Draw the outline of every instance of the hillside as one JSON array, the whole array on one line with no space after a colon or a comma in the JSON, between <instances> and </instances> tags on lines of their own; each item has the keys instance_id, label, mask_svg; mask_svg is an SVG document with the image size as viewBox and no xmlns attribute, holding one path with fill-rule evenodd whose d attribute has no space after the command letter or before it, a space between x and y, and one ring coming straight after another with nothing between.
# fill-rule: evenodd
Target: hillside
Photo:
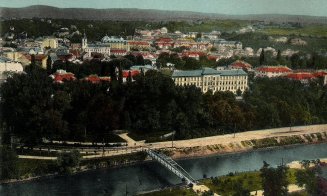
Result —
<instances>
[{"instance_id":1,"label":"hillside","mask_svg":"<svg viewBox=\"0 0 327 196\"><path fill-rule=\"evenodd\" d=\"M31 18L35 17L40 18L67 19L92 20L100 20L139 21L170 21L193 20L218 19L227 19L250 20L254 20L278 22L291 22L314 23L318 23L327 24L327 17L306 16L286 15L271 14L265 15L231 15L215 14L195 12L181 11L146 10L144 9L102 9L80 8L61 8L39 5L20 8L6 8L4 7L0 8L0 17L3 19L9 19L14 18L18 19L23 18Z\"/></svg>"}]
</instances>

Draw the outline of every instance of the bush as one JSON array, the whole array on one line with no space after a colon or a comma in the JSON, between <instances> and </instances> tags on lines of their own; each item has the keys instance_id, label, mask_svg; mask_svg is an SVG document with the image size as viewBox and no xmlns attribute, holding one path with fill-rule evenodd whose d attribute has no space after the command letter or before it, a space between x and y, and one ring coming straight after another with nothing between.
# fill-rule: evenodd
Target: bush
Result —
<instances>
[{"instance_id":1,"label":"bush","mask_svg":"<svg viewBox=\"0 0 327 196\"><path fill-rule=\"evenodd\" d=\"M60 172L65 173L72 173L72 169L75 167L79 166L79 164L81 160L81 156L79 152L80 151L74 150L68 153L61 153L58 157L58 163L57 161L59 168L60 166Z\"/></svg>"}]
</instances>

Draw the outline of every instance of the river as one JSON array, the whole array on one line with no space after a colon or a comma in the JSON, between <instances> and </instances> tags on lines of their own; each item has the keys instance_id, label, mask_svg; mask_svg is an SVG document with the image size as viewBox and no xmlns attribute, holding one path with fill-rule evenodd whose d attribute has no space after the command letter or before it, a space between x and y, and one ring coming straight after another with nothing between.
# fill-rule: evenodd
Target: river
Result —
<instances>
[{"instance_id":1,"label":"river","mask_svg":"<svg viewBox=\"0 0 327 196\"><path fill-rule=\"evenodd\" d=\"M29 195L33 196L56 195L114 195L116 196L125 195L127 190L128 195L134 195L142 191L146 191L165 187L176 184L181 183L181 180L176 177L171 173L156 162L147 162L140 164L118 168L101 169L90 171L69 176L60 176L47 179L41 179L33 181L3 185L0 185L0 195L5 196L9 195L12 196ZM221 155L217 155L208 157L179 160L178 163L196 179L201 179L205 174L207 177L224 175L232 172L251 171L261 169L264 160L273 166L275 166L283 162L288 163L295 160L309 160L327 157L327 144L304 145L267 149L235 154Z\"/></svg>"}]
</instances>

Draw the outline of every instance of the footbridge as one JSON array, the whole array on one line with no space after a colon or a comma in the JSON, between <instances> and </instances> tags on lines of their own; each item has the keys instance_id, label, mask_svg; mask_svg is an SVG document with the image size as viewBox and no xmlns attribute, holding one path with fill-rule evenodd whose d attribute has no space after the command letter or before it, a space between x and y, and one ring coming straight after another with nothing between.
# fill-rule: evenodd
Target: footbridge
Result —
<instances>
[{"instance_id":1,"label":"footbridge","mask_svg":"<svg viewBox=\"0 0 327 196\"><path fill-rule=\"evenodd\" d=\"M195 180L179 165L172 159L169 157L161 153L154 150L149 149L145 149L145 150L150 157L158 162L169 170L183 180L189 185L196 185L196 180Z\"/></svg>"}]
</instances>

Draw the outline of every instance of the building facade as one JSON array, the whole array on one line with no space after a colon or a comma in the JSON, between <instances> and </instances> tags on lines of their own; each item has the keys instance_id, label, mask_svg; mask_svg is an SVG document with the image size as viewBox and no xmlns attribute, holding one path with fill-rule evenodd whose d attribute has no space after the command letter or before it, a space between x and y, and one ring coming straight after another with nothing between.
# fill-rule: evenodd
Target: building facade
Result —
<instances>
[{"instance_id":1,"label":"building facade","mask_svg":"<svg viewBox=\"0 0 327 196\"><path fill-rule=\"evenodd\" d=\"M12 60L2 57L0 57L0 84L5 81L10 74L15 73L22 73L23 71L23 67L21 63L14 61L10 61Z\"/></svg>"},{"instance_id":2,"label":"building facade","mask_svg":"<svg viewBox=\"0 0 327 196\"><path fill-rule=\"evenodd\" d=\"M86 52L88 57L91 57L91 54L94 53L99 53L104 55L105 56L109 56L113 53L110 51L124 51L124 54L130 51L130 46L128 42L122 38L113 37L105 36L101 39L101 42L97 42L89 44L85 35L84 33L84 36L82 40L82 49Z\"/></svg>"},{"instance_id":3,"label":"building facade","mask_svg":"<svg viewBox=\"0 0 327 196\"><path fill-rule=\"evenodd\" d=\"M175 70L173 73L172 78L176 85L184 86L189 85L193 85L201 89L202 92L205 93L210 90L213 92L222 91L228 91L233 92L235 95L239 89L243 93L248 87L248 77L247 73L242 70L217 70L210 68L202 68L204 69L196 70L185 71Z\"/></svg>"}]
</instances>

